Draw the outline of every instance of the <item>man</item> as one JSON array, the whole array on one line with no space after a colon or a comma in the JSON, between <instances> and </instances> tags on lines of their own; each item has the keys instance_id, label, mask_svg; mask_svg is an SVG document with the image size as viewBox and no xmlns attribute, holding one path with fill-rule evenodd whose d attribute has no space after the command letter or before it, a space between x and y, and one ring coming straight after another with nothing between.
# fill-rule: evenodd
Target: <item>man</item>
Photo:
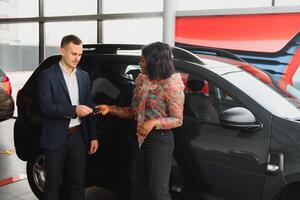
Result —
<instances>
[{"instance_id":1,"label":"man","mask_svg":"<svg viewBox=\"0 0 300 200\"><path fill-rule=\"evenodd\" d=\"M68 195L71 200L84 200L84 183L86 156L87 148L89 148L88 154L94 154L98 148L98 143L91 109L92 103L91 97L90 80L88 74L77 67L82 55L82 42L76 35L67 35L62 38L60 49L61 57L60 61L49 68L41 72L39 78L39 104L43 121L40 141L40 145L45 153L46 164L45 162L46 175L44 195L45 200L57 200L60 186L63 175L67 175L68 184L68 188L63 188L64 191L70 191ZM64 168L67 174L62 173Z\"/></svg>"}]
</instances>

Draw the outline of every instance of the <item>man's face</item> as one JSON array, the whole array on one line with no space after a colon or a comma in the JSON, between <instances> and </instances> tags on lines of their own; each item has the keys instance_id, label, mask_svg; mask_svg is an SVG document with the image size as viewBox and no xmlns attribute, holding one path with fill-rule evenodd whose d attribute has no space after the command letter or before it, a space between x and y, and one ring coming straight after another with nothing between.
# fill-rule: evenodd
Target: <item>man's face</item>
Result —
<instances>
[{"instance_id":1,"label":"man's face","mask_svg":"<svg viewBox=\"0 0 300 200\"><path fill-rule=\"evenodd\" d=\"M71 68L74 69L78 64L81 58L83 49L82 48L82 44L78 45L74 44L75 43L70 43L64 47L60 49L62 57L63 65L64 63L65 67Z\"/></svg>"}]
</instances>

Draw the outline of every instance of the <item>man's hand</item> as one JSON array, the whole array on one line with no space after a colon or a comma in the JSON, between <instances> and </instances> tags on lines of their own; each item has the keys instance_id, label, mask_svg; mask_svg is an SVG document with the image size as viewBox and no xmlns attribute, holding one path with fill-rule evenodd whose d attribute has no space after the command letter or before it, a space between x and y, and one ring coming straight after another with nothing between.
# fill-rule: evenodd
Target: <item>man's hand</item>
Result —
<instances>
[{"instance_id":1,"label":"man's hand","mask_svg":"<svg viewBox=\"0 0 300 200\"><path fill-rule=\"evenodd\" d=\"M99 146L98 140L91 140L90 145L90 151L89 149L88 154L94 154L97 150Z\"/></svg>"},{"instance_id":2,"label":"man's hand","mask_svg":"<svg viewBox=\"0 0 300 200\"><path fill-rule=\"evenodd\" d=\"M84 117L92 113L93 111L91 108L85 105L77 105L76 108L76 115L79 117Z\"/></svg>"}]
</instances>

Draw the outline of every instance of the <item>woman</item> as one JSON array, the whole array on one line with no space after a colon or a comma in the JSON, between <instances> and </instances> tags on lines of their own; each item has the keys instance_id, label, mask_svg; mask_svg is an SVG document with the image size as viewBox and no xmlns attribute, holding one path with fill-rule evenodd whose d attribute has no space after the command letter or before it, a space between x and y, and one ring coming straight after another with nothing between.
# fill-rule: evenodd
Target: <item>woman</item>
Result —
<instances>
[{"instance_id":1,"label":"woman","mask_svg":"<svg viewBox=\"0 0 300 200\"><path fill-rule=\"evenodd\" d=\"M171 170L172 157L174 146L174 139L171 129L182 125L184 96L183 90L184 86L180 74L176 74L174 68L172 61L172 53L168 44L156 42L148 45L143 48L139 64L142 71L136 79L136 87L134 90L133 98L131 107L122 107L103 105L97 106L103 115L108 114L128 119L133 118L137 120L137 137L139 145L137 145L133 154L132 173L132 193L131 200L149 199L154 200L171 200L169 189L169 178Z\"/></svg>"}]
</instances>

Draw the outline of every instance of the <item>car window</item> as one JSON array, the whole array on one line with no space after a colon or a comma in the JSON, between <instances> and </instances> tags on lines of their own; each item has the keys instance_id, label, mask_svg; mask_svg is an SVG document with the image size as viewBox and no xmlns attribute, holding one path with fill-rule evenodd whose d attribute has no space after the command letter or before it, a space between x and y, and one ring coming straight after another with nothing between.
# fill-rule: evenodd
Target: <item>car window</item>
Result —
<instances>
[{"instance_id":1,"label":"car window","mask_svg":"<svg viewBox=\"0 0 300 200\"><path fill-rule=\"evenodd\" d=\"M109 97L113 99L116 99L119 95L121 92L112 82L105 78L99 77L94 80L93 79L92 86L92 97L93 99L97 98L98 95L102 95L100 94L102 93Z\"/></svg>"},{"instance_id":2,"label":"car window","mask_svg":"<svg viewBox=\"0 0 300 200\"><path fill-rule=\"evenodd\" d=\"M115 59L110 59L103 62L99 62L94 68L90 75L92 84L92 98L94 103L99 104L99 103L112 104L123 106L128 106L131 104L133 88L135 88L134 81L137 75L135 73L139 69L133 66L130 62L126 63L119 62Z\"/></svg>"},{"instance_id":3,"label":"car window","mask_svg":"<svg viewBox=\"0 0 300 200\"><path fill-rule=\"evenodd\" d=\"M227 73L223 75L223 78L230 82L241 90L251 98L253 99L261 105L266 109L275 115L283 118L292 119L300 119L300 112L295 104L292 103L278 92L268 85L258 79L251 74L241 70L242 71L236 71L232 73Z\"/></svg>"},{"instance_id":4,"label":"car window","mask_svg":"<svg viewBox=\"0 0 300 200\"><path fill-rule=\"evenodd\" d=\"M190 74L186 74L182 75L185 86L185 96L184 115L188 117L193 118L200 121L215 124L219 124L219 115L225 110L234 107L244 107L229 95L211 82L202 78Z\"/></svg>"},{"instance_id":5,"label":"car window","mask_svg":"<svg viewBox=\"0 0 300 200\"><path fill-rule=\"evenodd\" d=\"M300 66L298 66L298 67L292 78L292 80L294 87L298 89L299 91L300 89L300 80L299 82L300 78Z\"/></svg>"},{"instance_id":6,"label":"car window","mask_svg":"<svg viewBox=\"0 0 300 200\"><path fill-rule=\"evenodd\" d=\"M128 65L125 71L125 74L129 77L127 78L131 79L133 84L134 84L135 80L139 74L140 72L141 74L141 70L139 65Z\"/></svg>"}]
</instances>

